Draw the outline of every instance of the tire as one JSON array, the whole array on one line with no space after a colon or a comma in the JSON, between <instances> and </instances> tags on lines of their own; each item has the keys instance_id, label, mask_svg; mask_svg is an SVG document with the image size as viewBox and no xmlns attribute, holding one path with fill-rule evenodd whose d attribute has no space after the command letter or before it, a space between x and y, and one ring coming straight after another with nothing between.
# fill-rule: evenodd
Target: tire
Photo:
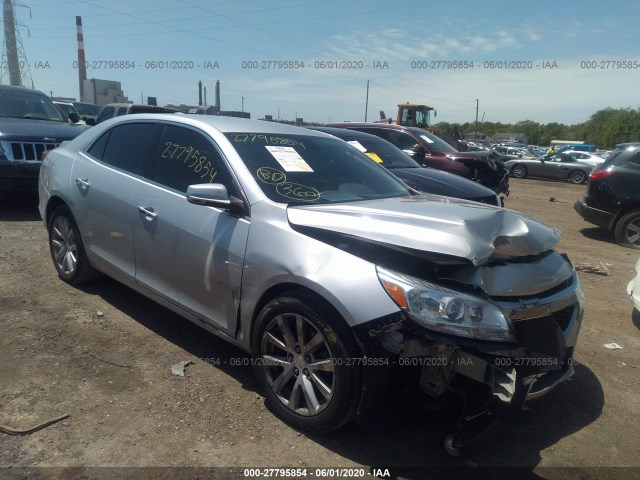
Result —
<instances>
[{"instance_id":1,"label":"tire","mask_svg":"<svg viewBox=\"0 0 640 480\"><path fill-rule=\"evenodd\" d=\"M568 173L568 179L571 183L576 184L582 184L586 182L587 180L587 175L584 171L580 170L574 170Z\"/></svg>"},{"instance_id":2,"label":"tire","mask_svg":"<svg viewBox=\"0 0 640 480\"><path fill-rule=\"evenodd\" d=\"M293 293L284 295L269 302L258 315L252 334L252 351L257 379L264 391L269 404L278 416L295 428L312 433L327 433L354 419L362 392L362 373L360 363L353 360L360 357L354 336L342 318L331 308L305 295Z\"/></svg>"},{"instance_id":3,"label":"tire","mask_svg":"<svg viewBox=\"0 0 640 480\"><path fill-rule=\"evenodd\" d=\"M640 210L635 210L625 214L617 221L614 232L616 242L626 247L640 249Z\"/></svg>"},{"instance_id":4,"label":"tire","mask_svg":"<svg viewBox=\"0 0 640 480\"><path fill-rule=\"evenodd\" d=\"M91 267L87 258L79 230L71 212L67 206L59 206L54 210L49 221L49 244L52 260L60 278L67 283L77 285L95 278L99 273Z\"/></svg>"},{"instance_id":5,"label":"tire","mask_svg":"<svg viewBox=\"0 0 640 480\"><path fill-rule=\"evenodd\" d=\"M510 172L510 176L516 178L526 178L528 172L526 166L521 164L517 164L513 166L512 165Z\"/></svg>"}]
</instances>

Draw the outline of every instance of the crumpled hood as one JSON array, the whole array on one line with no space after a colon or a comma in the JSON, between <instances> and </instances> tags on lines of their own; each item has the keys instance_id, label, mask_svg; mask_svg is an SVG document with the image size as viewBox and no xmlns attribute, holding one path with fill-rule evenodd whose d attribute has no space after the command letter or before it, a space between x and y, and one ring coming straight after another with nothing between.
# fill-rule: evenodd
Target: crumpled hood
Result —
<instances>
[{"instance_id":1,"label":"crumpled hood","mask_svg":"<svg viewBox=\"0 0 640 480\"><path fill-rule=\"evenodd\" d=\"M319 229L359 238L376 243L463 258L477 266L487 263L490 259L500 260L539 254L553 248L560 239L560 231L525 215L501 208L468 201L430 195L414 196L327 205L292 206L287 209L289 222L295 226Z\"/></svg>"}]
</instances>

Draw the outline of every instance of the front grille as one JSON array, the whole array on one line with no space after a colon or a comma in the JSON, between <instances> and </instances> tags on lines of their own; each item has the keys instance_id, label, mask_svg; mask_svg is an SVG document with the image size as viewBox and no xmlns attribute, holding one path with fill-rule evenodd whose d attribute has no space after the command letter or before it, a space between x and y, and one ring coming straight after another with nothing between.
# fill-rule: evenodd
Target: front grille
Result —
<instances>
[{"instance_id":1,"label":"front grille","mask_svg":"<svg viewBox=\"0 0 640 480\"><path fill-rule=\"evenodd\" d=\"M46 150L51 150L57 148L59 144L39 142L9 142L10 146L9 152L11 152L12 156L9 160L19 161L40 160L42 153Z\"/></svg>"},{"instance_id":2,"label":"front grille","mask_svg":"<svg viewBox=\"0 0 640 480\"><path fill-rule=\"evenodd\" d=\"M513 320L515 326L519 326L529 322L538 323L538 324L557 325L562 332L566 332L570 325L577 307L576 305L571 305L569 306L557 311L546 315L520 319Z\"/></svg>"},{"instance_id":3,"label":"front grille","mask_svg":"<svg viewBox=\"0 0 640 480\"><path fill-rule=\"evenodd\" d=\"M570 306L551 314L551 315L558 326L564 333L567 329L572 319L574 311L574 306Z\"/></svg>"}]
</instances>

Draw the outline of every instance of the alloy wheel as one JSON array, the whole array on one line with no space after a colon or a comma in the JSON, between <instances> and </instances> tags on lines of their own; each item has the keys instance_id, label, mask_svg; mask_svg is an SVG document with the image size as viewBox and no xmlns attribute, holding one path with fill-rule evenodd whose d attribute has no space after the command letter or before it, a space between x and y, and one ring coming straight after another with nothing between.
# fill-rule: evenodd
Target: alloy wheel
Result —
<instances>
[{"instance_id":1,"label":"alloy wheel","mask_svg":"<svg viewBox=\"0 0 640 480\"><path fill-rule=\"evenodd\" d=\"M333 396L335 380L335 362L325 337L310 320L301 314L279 314L271 320L263 334L261 344L261 361L270 387L278 400L290 410L302 416L316 416L328 406Z\"/></svg>"},{"instance_id":2,"label":"alloy wheel","mask_svg":"<svg viewBox=\"0 0 640 480\"><path fill-rule=\"evenodd\" d=\"M628 243L640 248L640 217L634 220L633 220L626 225L625 235Z\"/></svg>"},{"instance_id":3,"label":"alloy wheel","mask_svg":"<svg viewBox=\"0 0 640 480\"><path fill-rule=\"evenodd\" d=\"M57 216L53 222L51 238L51 246L54 260L60 272L68 276L72 276L77 267L77 242L74 231L68 219L63 216Z\"/></svg>"}]
</instances>

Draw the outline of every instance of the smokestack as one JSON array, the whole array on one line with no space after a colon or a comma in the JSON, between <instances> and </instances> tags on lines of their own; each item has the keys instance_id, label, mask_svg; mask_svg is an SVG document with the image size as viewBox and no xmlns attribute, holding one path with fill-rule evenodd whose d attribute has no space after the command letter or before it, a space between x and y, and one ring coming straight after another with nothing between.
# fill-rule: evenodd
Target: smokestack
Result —
<instances>
[{"instance_id":1,"label":"smokestack","mask_svg":"<svg viewBox=\"0 0 640 480\"><path fill-rule=\"evenodd\" d=\"M215 92L215 108L218 113L220 112L220 84L219 80L216 81Z\"/></svg>"},{"instance_id":2,"label":"smokestack","mask_svg":"<svg viewBox=\"0 0 640 480\"><path fill-rule=\"evenodd\" d=\"M198 84L198 99L199 97L198 104L200 106L202 106L203 96L202 85L202 81L199 81Z\"/></svg>"},{"instance_id":3,"label":"smokestack","mask_svg":"<svg viewBox=\"0 0 640 480\"><path fill-rule=\"evenodd\" d=\"M76 16L77 41L78 55L78 64L79 86L79 95L80 101L86 101L84 91L84 82L87 78L86 71L86 65L84 45L83 36L82 23L81 16Z\"/></svg>"},{"instance_id":4,"label":"smokestack","mask_svg":"<svg viewBox=\"0 0 640 480\"><path fill-rule=\"evenodd\" d=\"M203 101L204 106L207 106L207 89L205 85L203 88Z\"/></svg>"},{"instance_id":5,"label":"smokestack","mask_svg":"<svg viewBox=\"0 0 640 480\"><path fill-rule=\"evenodd\" d=\"M20 66L18 59L18 55L15 26L15 20L12 1L10 0L4 0L4 26L7 60L7 64L9 69L10 85L17 86L22 86Z\"/></svg>"}]
</instances>

